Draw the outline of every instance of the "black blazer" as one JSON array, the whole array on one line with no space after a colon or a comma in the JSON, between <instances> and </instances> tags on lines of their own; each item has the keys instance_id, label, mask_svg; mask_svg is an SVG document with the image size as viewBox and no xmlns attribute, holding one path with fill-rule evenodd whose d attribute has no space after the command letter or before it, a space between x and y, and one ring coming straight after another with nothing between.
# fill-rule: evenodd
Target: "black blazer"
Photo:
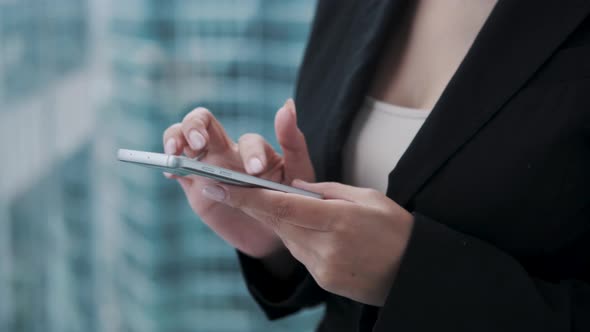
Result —
<instances>
[{"instance_id":1,"label":"black blazer","mask_svg":"<svg viewBox=\"0 0 590 332\"><path fill-rule=\"evenodd\" d=\"M319 288L303 268L297 278L281 284L266 275L255 260L240 256L248 287L270 318L279 318L303 307L326 302L326 314L320 327L321 331L448 331L590 331L590 0L499 0L467 55L419 132L389 177L387 196L415 214L415 226L399 272L384 306L380 308L365 306L329 293ZM309 43L300 73L296 95L300 125L307 138L318 181L337 181L341 180L342 146L348 134L354 114L360 107L375 72L378 59L399 15L403 12L405 2L390 0L320 0Z\"/></svg>"}]
</instances>

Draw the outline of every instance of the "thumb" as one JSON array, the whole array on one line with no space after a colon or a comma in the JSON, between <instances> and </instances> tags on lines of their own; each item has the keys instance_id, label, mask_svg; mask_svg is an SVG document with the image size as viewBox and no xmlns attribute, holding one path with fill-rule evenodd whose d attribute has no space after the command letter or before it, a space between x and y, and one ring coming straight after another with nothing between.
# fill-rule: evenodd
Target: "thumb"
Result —
<instances>
[{"instance_id":1,"label":"thumb","mask_svg":"<svg viewBox=\"0 0 590 332\"><path fill-rule=\"evenodd\" d=\"M364 201L363 196L366 195L363 188L355 187L335 182L330 182L310 183L296 178L291 184L294 187L318 193L325 199L339 199L357 203Z\"/></svg>"},{"instance_id":2,"label":"thumb","mask_svg":"<svg viewBox=\"0 0 590 332\"><path fill-rule=\"evenodd\" d=\"M333 182L310 183L296 179L292 182L292 186L309 191L318 193L325 199L339 199L363 205L375 207L383 206L383 204L389 204L393 201L379 191L373 189L356 187L339 183Z\"/></svg>"},{"instance_id":3,"label":"thumb","mask_svg":"<svg viewBox=\"0 0 590 332\"><path fill-rule=\"evenodd\" d=\"M282 149L285 163L285 177L288 183L295 178L299 178L308 181L314 181L315 177L306 142L303 134L297 126L297 122L295 105L292 99L288 99L283 107L277 113L275 119L275 129L278 141Z\"/></svg>"}]
</instances>

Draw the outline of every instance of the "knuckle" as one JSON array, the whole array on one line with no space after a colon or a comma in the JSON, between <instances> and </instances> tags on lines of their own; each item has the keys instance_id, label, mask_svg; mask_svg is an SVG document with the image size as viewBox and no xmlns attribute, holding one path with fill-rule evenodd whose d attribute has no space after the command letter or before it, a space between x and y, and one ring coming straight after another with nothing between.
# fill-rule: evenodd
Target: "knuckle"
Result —
<instances>
[{"instance_id":1,"label":"knuckle","mask_svg":"<svg viewBox=\"0 0 590 332\"><path fill-rule=\"evenodd\" d=\"M336 190L340 188L340 184L336 182L327 182L326 185L327 189L332 190Z\"/></svg>"},{"instance_id":2,"label":"knuckle","mask_svg":"<svg viewBox=\"0 0 590 332\"><path fill-rule=\"evenodd\" d=\"M292 204L285 199L280 199L276 201L275 206L272 210L267 219L268 223L272 226L276 228L280 227L281 222L293 214L293 209Z\"/></svg>"},{"instance_id":3,"label":"knuckle","mask_svg":"<svg viewBox=\"0 0 590 332\"><path fill-rule=\"evenodd\" d=\"M338 281L337 279L337 275L331 265L327 264L318 264L314 271L315 279L319 286L325 290L332 291L336 289Z\"/></svg>"},{"instance_id":4,"label":"knuckle","mask_svg":"<svg viewBox=\"0 0 590 332\"><path fill-rule=\"evenodd\" d=\"M377 190L370 188L365 188L363 194L367 197L377 199L375 198L380 198L382 194Z\"/></svg>"},{"instance_id":5,"label":"knuckle","mask_svg":"<svg viewBox=\"0 0 590 332\"><path fill-rule=\"evenodd\" d=\"M176 123L170 126L164 131L163 136L164 139L172 137L175 135L180 127L180 123Z\"/></svg>"},{"instance_id":6,"label":"knuckle","mask_svg":"<svg viewBox=\"0 0 590 332\"><path fill-rule=\"evenodd\" d=\"M347 231L348 225L346 222L349 212L346 206L342 206L341 204L334 202L333 209L334 213L332 213L327 217L328 219L325 223L325 231L331 231L339 233Z\"/></svg>"},{"instance_id":7,"label":"knuckle","mask_svg":"<svg viewBox=\"0 0 590 332\"><path fill-rule=\"evenodd\" d=\"M202 107L198 107L194 109L195 114L197 114L206 117L213 116L211 112L206 108Z\"/></svg>"},{"instance_id":8,"label":"knuckle","mask_svg":"<svg viewBox=\"0 0 590 332\"><path fill-rule=\"evenodd\" d=\"M273 214L271 214L267 216L265 221L271 228L272 229L276 231L279 230L280 224L280 219L279 219Z\"/></svg>"},{"instance_id":9,"label":"knuckle","mask_svg":"<svg viewBox=\"0 0 590 332\"><path fill-rule=\"evenodd\" d=\"M338 244L333 241L332 241L322 250L323 251L319 254L323 261L329 265L331 264L335 264L340 258L340 251L338 248Z\"/></svg>"},{"instance_id":10,"label":"knuckle","mask_svg":"<svg viewBox=\"0 0 590 332\"><path fill-rule=\"evenodd\" d=\"M183 131L193 129L193 128L206 129L207 127L205 122L200 118L192 118L183 121L181 126Z\"/></svg>"},{"instance_id":11,"label":"knuckle","mask_svg":"<svg viewBox=\"0 0 590 332\"><path fill-rule=\"evenodd\" d=\"M191 114L201 116L212 116L212 114L207 108L203 107L197 107L194 109L189 114L189 115Z\"/></svg>"},{"instance_id":12,"label":"knuckle","mask_svg":"<svg viewBox=\"0 0 590 332\"><path fill-rule=\"evenodd\" d=\"M290 253L294 258L300 261L304 260L306 256L304 250L294 242L286 239L281 239L284 245Z\"/></svg>"},{"instance_id":13,"label":"knuckle","mask_svg":"<svg viewBox=\"0 0 590 332\"><path fill-rule=\"evenodd\" d=\"M238 140L239 143L244 145L249 144L262 143L264 140L261 135L253 133L246 133L241 136Z\"/></svg>"},{"instance_id":14,"label":"knuckle","mask_svg":"<svg viewBox=\"0 0 590 332\"><path fill-rule=\"evenodd\" d=\"M199 120L204 123L206 119L207 120L213 117L212 113L207 109L202 107L198 107L184 116L182 123L189 122Z\"/></svg>"},{"instance_id":15,"label":"knuckle","mask_svg":"<svg viewBox=\"0 0 590 332\"><path fill-rule=\"evenodd\" d=\"M323 191L328 195L332 195L330 194L337 193L343 191L343 185L339 183L335 182L327 182L323 184L324 188L324 190Z\"/></svg>"},{"instance_id":16,"label":"knuckle","mask_svg":"<svg viewBox=\"0 0 590 332\"><path fill-rule=\"evenodd\" d=\"M197 127L204 129L206 129L206 123L201 118L197 118L193 120L193 125L195 125Z\"/></svg>"},{"instance_id":17,"label":"knuckle","mask_svg":"<svg viewBox=\"0 0 590 332\"><path fill-rule=\"evenodd\" d=\"M294 243L293 241L288 238L285 237L285 238L280 237L280 239L283 244L295 258L295 254L298 253L299 249L298 248Z\"/></svg>"},{"instance_id":18,"label":"knuckle","mask_svg":"<svg viewBox=\"0 0 590 332\"><path fill-rule=\"evenodd\" d=\"M293 208L292 204L286 199L282 198L277 201L277 203L273 213L279 221L289 217L293 214Z\"/></svg>"},{"instance_id":19,"label":"knuckle","mask_svg":"<svg viewBox=\"0 0 590 332\"><path fill-rule=\"evenodd\" d=\"M342 219L340 215L336 213L336 214L329 216L327 221L326 224L326 231L329 230L337 232L342 232L346 230L345 224L342 221Z\"/></svg>"},{"instance_id":20,"label":"knuckle","mask_svg":"<svg viewBox=\"0 0 590 332\"><path fill-rule=\"evenodd\" d=\"M229 191L225 193L229 196L227 197L227 201L231 207L238 209L242 209L245 205L245 201L244 196L238 194L234 191L235 192Z\"/></svg>"},{"instance_id":21,"label":"knuckle","mask_svg":"<svg viewBox=\"0 0 590 332\"><path fill-rule=\"evenodd\" d=\"M231 201L234 208L241 209L245 208L246 205L244 197L240 196L237 196Z\"/></svg>"}]
</instances>

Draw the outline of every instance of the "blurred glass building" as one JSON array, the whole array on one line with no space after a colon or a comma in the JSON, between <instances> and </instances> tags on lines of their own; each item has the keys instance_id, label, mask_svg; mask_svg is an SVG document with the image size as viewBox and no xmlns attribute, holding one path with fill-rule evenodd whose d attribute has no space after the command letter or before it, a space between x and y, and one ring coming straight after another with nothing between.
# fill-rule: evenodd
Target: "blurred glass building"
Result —
<instances>
[{"instance_id":1,"label":"blurred glass building","mask_svg":"<svg viewBox=\"0 0 590 332\"><path fill-rule=\"evenodd\" d=\"M293 92L296 73L308 34L315 4L314 0L128 0L119 2L99 0L0 0L0 144L2 155L10 154L11 163L3 163L0 175L0 331L313 331L322 309L309 310L280 322L268 322L247 292L239 272L235 252L207 228L190 209L178 185L152 170L117 163L114 158L117 147L162 151L161 132L196 106L206 106L219 118L234 139L247 132L258 132L275 144L273 124L274 113Z\"/></svg>"}]
</instances>

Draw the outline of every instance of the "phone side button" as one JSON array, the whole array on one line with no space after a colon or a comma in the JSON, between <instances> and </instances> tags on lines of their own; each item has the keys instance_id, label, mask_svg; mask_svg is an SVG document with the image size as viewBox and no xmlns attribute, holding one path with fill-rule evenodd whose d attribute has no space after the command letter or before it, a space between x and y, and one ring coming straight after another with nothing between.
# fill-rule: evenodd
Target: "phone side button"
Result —
<instances>
[{"instance_id":1,"label":"phone side button","mask_svg":"<svg viewBox=\"0 0 590 332\"><path fill-rule=\"evenodd\" d=\"M203 170L210 173L216 173L215 170L216 169L210 168L212 167L202 166L202 170Z\"/></svg>"},{"instance_id":2,"label":"phone side button","mask_svg":"<svg viewBox=\"0 0 590 332\"><path fill-rule=\"evenodd\" d=\"M221 176L222 175L228 177L232 177L232 174L228 172L220 170L222 171L219 172Z\"/></svg>"}]
</instances>

